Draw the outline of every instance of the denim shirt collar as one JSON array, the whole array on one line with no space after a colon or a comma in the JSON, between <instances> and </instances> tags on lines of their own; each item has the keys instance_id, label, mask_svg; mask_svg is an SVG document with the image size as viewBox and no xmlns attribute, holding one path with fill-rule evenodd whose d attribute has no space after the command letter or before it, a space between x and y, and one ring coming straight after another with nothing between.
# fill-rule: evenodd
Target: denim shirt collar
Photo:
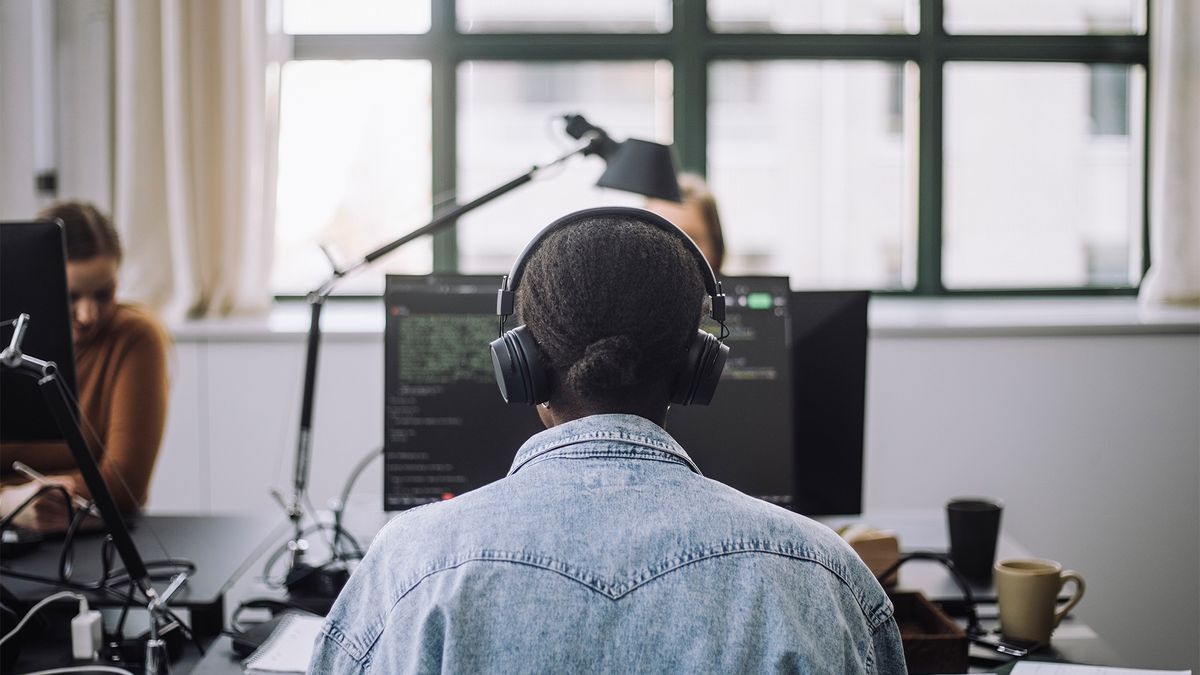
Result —
<instances>
[{"instance_id":1,"label":"denim shirt collar","mask_svg":"<svg viewBox=\"0 0 1200 675\"><path fill-rule=\"evenodd\" d=\"M666 459L686 466L697 474L701 473L698 467L684 450L663 428L643 417L625 414L599 414L573 420L538 433L527 440L518 451L507 475L512 475L530 463L547 459L577 449L571 446L587 443L594 444L594 453L597 458L607 455L628 457L628 449L619 446L636 446L659 460Z\"/></svg>"}]
</instances>

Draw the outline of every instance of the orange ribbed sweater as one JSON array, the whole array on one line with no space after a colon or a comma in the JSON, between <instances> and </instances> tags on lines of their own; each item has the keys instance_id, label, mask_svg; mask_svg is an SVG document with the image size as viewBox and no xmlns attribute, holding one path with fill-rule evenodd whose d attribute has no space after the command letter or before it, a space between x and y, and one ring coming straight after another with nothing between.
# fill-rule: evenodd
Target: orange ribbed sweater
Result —
<instances>
[{"instance_id":1,"label":"orange ribbed sweater","mask_svg":"<svg viewBox=\"0 0 1200 675\"><path fill-rule=\"evenodd\" d=\"M149 484L165 427L169 391L167 357L171 339L165 329L150 312L134 305L118 305L106 331L90 343L76 347L77 394L85 421L84 437L119 508L127 512L137 511L146 501ZM0 443L0 475L5 484L20 483L25 479L12 471L12 462L19 460L47 475L66 475L73 478L78 492L87 498L90 494L65 443L61 442Z\"/></svg>"}]
</instances>

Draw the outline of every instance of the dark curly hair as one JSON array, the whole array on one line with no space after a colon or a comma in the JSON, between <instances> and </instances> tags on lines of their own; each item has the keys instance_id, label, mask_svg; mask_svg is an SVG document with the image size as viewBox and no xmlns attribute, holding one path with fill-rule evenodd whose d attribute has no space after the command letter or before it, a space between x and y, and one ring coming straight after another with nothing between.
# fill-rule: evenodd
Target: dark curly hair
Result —
<instances>
[{"instance_id":1,"label":"dark curly hair","mask_svg":"<svg viewBox=\"0 0 1200 675\"><path fill-rule=\"evenodd\" d=\"M664 401L692 338L696 333L704 306L705 286L695 259L677 238L651 224L631 217L596 217L564 227L549 235L528 259L516 293L516 309L549 362L553 406L621 412L637 410L658 396Z\"/></svg>"},{"instance_id":2,"label":"dark curly hair","mask_svg":"<svg viewBox=\"0 0 1200 675\"><path fill-rule=\"evenodd\" d=\"M41 220L60 219L64 225L66 254L69 261L79 261L88 260L101 255L110 256L120 262L123 253L118 234L109 217L89 202L71 200L54 203L41 210L36 217Z\"/></svg>"}]
</instances>

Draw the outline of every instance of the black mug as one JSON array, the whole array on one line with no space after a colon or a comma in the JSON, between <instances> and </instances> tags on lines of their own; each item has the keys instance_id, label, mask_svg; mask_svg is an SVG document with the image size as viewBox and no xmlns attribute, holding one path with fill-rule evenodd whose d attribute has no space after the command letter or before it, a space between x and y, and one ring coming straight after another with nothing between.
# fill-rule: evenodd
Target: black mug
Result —
<instances>
[{"instance_id":1,"label":"black mug","mask_svg":"<svg viewBox=\"0 0 1200 675\"><path fill-rule=\"evenodd\" d=\"M1003 504L998 500L987 498L956 498L947 503L946 509L949 532L950 556L955 566L964 577L975 582L985 583L991 581Z\"/></svg>"}]
</instances>

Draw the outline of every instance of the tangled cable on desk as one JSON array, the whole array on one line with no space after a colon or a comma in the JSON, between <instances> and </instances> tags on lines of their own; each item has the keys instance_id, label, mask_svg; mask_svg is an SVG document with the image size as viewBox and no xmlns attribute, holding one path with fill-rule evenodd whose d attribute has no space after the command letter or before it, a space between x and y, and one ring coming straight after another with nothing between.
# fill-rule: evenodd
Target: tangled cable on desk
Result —
<instances>
[{"instance_id":1,"label":"tangled cable on desk","mask_svg":"<svg viewBox=\"0 0 1200 675\"><path fill-rule=\"evenodd\" d=\"M94 502L89 502L87 508L75 509L70 494L61 485L49 485L40 489L0 520L0 532L11 527L15 518L39 498L52 493L58 493L63 497L67 510L69 523L65 533L59 555L56 576L46 576L24 572L0 564L0 575L83 592L101 593L123 602L118 627L122 630L129 609L138 599L137 586L124 568L113 569L115 547L111 535L105 534L100 550L101 573L97 580L90 582L74 581L74 545ZM143 561L152 580L170 579L181 573L193 574L197 568L193 561L184 559L167 558ZM203 655L204 649L188 626L169 608L165 612ZM122 593L116 587L128 584L128 592ZM142 597L143 604L148 604L149 598Z\"/></svg>"},{"instance_id":2,"label":"tangled cable on desk","mask_svg":"<svg viewBox=\"0 0 1200 675\"><path fill-rule=\"evenodd\" d=\"M330 559L324 563L312 568L313 572L341 563L354 560L359 560L365 555L357 539L338 525L327 523L317 523L304 528L299 535L303 537L319 532L334 531L336 544ZM287 579L286 571L282 576L274 576L274 571L279 562L289 550L286 543L280 545L273 551L264 564L261 577L264 584L270 589L281 589L286 585Z\"/></svg>"}]
</instances>

